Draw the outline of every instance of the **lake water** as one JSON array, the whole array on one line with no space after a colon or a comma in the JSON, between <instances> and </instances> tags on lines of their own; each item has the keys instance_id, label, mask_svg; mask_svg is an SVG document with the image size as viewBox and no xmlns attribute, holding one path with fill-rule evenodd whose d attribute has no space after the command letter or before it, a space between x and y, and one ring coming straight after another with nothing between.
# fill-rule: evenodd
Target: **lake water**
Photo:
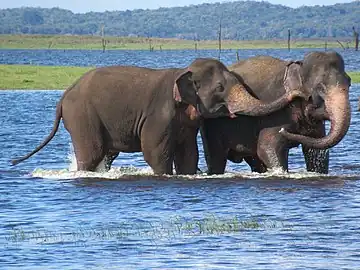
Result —
<instances>
[{"instance_id":1,"label":"lake water","mask_svg":"<svg viewBox=\"0 0 360 270\"><path fill-rule=\"evenodd\" d=\"M52 142L36 155L15 167L8 166L10 159L26 153L38 145L49 132L53 123L56 103L63 91L0 91L0 220L0 269L255 269L358 269L360 264L360 151L359 141L360 119L357 109L357 102L360 91L360 84L354 84L351 88L352 122L346 138L331 150L330 172L327 176L306 173L300 147L290 151L290 174L275 173L261 174L250 173L247 165L228 163L227 174L211 177L201 174L192 177L184 176L160 177L154 176L140 154L121 154L114 163L114 168L108 173L88 173L71 171L73 158L69 136L62 125ZM104 53L97 51L0 50L0 63L18 63L46 65L84 65L133 64L155 67L184 66L197 56L217 57L217 51L165 51L161 52L111 51ZM288 59L301 59L306 50L245 50L238 53L244 58L251 55L266 54ZM360 55L350 51L340 51L344 56L348 70L360 70ZM221 57L227 65L235 60L235 51L225 51ZM201 146L200 169L206 170Z\"/></svg>"},{"instance_id":2,"label":"lake water","mask_svg":"<svg viewBox=\"0 0 360 270\"><path fill-rule=\"evenodd\" d=\"M104 52L96 50L30 50L10 50L0 49L0 64L19 64L42 65L90 66L119 65L135 65L147 67L179 67L188 65L195 57L211 57L218 58L218 51L214 50L199 50L196 52L193 50L178 50L156 51L151 52L147 51L127 51L111 50ZM269 55L280 58L297 60L302 59L305 53L314 50L306 49L294 49L290 51L283 49L259 49L255 50L238 50L239 58L245 58L258 55ZM360 64L360 60L359 53L353 50L337 50L343 57L346 63L346 67L348 71L359 70ZM221 60L226 64L230 64L236 61L236 50L224 50L221 54ZM320 49L316 50L325 51Z\"/></svg>"}]
</instances>

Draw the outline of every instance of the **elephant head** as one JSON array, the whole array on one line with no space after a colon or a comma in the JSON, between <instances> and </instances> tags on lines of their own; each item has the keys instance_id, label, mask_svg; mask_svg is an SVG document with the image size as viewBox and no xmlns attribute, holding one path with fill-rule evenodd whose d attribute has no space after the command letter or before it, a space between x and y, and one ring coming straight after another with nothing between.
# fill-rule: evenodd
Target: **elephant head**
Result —
<instances>
[{"instance_id":1,"label":"elephant head","mask_svg":"<svg viewBox=\"0 0 360 270\"><path fill-rule=\"evenodd\" d=\"M326 149L334 146L341 141L346 134L350 124L351 114L351 110L349 100L349 88L351 84L350 77L346 74L344 66L344 61L340 54L333 52L312 52L307 54L302 62L299 72L303 87L311 97L305 111L308 117L312 117L318 120L330 120L331 126L329 134L321 138L313 138L298 134L293 134L283 129L279 132L288 139L294 141L298 142L308 147L319 149Z\"/></svg>"},{"instance_id":2,"label":"elephant head","mask_svg":"<svg viewBox=\"0 0 360 270\"><path fill-rule=\"evenodd\" d=\"M207 118L226 116L235 117L235 114L249 115L254 116L263 116L278 110L286 106L294 99L298 97L305 97L303 92L296 90L287 92L285 95L270 103L266 103L250 95L241 82L239 76L228 70L226 66L218 60L206 58L199 58L194 61L184 72L177 77L174 87L174 97L176 101L181 101L194 106L201 115ZM187 91L190 87L194 91Z\"/></svg>"}]
</instances>

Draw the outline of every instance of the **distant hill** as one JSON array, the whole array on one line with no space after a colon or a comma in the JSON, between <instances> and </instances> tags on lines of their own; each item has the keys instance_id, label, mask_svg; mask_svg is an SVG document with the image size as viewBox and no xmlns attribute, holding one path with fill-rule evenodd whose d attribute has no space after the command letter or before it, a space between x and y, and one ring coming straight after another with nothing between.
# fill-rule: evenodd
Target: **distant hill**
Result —
<instances>
[{"instance_id":1,"label":"distant hill","mask_svg":"<svg viewBox=\"0 0 360 270\"><path fill-rule=\"evenodd\" d=\"M171 37L189 39L217 39L220 17L222 25L222 39L229 39L244 40L286 38L288 29L291 29L293 38L312 38L333 37L340 38L352 36L352 26L360 31L360 2L356 1L351 3L337 4L329 6L320 6L292 8L281 5L276 5L265 2L243 1L195 5L183 7L163 8L152 10L137 10L76 13L58 8L47 9L43 8L26 8L0 9L0 34L66 34L89 35L99 35L103 24L105 35L120 36Z\"/></svg>"}]
</instances>

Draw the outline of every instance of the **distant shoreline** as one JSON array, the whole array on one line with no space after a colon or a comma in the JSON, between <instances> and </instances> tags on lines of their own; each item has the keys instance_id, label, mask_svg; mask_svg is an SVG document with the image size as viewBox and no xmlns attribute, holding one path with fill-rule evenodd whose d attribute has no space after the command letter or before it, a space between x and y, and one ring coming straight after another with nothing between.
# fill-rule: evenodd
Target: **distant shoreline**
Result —
<instances>
[{"instance_id":1,"label":"distant shoreline","mask_svg":"<svg viewBox=\"0 0 360 270\"><path fill-rule=\"evenodd\" d=\"M219 45L217 40L197 40L199 41L171 38L157 38L135 37L124 37L104 36L104 43L101 36L71 35L6 35L2 34L0 37L0 49L48 49L69 50L73 49L96 50L103 50L103 44L105 44L105 50L147 50L151 51L187 49L196 50L218 49ZM225 50L230 49L238 50L239 49L284 49L288 48L287 40L222 40L221 48ZM293 39L289 46L294 49L305 48L338 48L354 47L352 43L341 40L309 39Z\"/></svg>"},{"instance_id":2,"label":"distant shoreline","mask_svg":"<svg viewBox=\"0 0 360 270\"><path fill-rule=\"evenodd\" d=\"M23 65L0 65L0 86L0 90L58 90L65 89L71 85L77 79L86 72L95 67L83 67L61 66L45 66ZM360 70L355 72L348 72L352 80L352 83L360 83Z\"/></svg>"}]
</instances>

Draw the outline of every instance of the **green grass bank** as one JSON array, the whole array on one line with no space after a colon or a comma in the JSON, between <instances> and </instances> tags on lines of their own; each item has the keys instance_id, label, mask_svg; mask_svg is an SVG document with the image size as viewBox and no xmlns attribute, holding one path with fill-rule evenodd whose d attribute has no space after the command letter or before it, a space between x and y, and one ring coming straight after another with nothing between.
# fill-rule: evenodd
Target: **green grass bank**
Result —
<instances>
[{"instance_id":1,"label":"green grass bank","mask_svg":"<svg viewBox=\"0 0 360 270\"><path fill-rule=\"evenodd\" d=\"M73 83L78 78L93 67L80 67L58 66L43 66L21 65L0 65L0 89L38 89L40 90L65 89ZM353 83L360 83L360 72L349 72Z\"/></svg>"},{"instance_id":2,"label":"green grass bank","mask_svg":"<svg viewBox=\"0 0 360 270\"><path fill-rule=\"evenodd\" d=\"M46 89L46 90L57 89L65 89L73 83L78 78L87 71L91 69L90 67L47 66L18 65L0 65L0 89L37 89L41 90Z\"/></svg>"},{"instance_id":3,"label":"green grass bank","mask_svg":"<svg viewBox=\"0 0 360 270\"><path fill-rule=\"evenodd\" d=\"M102 37L98 36L56 35L0 35L0 49L90 49L103 49ZM157 50L192 49L218 49L218 40L201 40L197 41L171 38L157 38L135 37L119 37L107 36L103 38L106 42L106 49L117 50L117 49L130 50ZM238 49L287 48L287 40L222 40L222 49ZM337 40L313 39L293 39L291 42L291 48L323 48L326 46L329 48L341 48L341 46L353 48L353 41L341 41L341 45Z\"/></svg>"}]
</instances>

